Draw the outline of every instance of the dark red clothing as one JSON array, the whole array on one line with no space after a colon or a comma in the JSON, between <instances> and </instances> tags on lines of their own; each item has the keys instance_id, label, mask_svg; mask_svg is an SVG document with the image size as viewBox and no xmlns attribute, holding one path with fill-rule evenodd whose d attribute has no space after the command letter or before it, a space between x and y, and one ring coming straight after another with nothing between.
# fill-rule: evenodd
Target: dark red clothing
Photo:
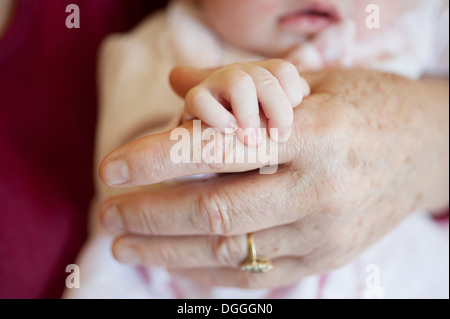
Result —
<instances>
[{"instance_id":1,"label":"dark red clothing","mask_svg":"<svg viewBox=\"0 0 450 319\"><path fill-rule=\"evenodd\" d=\"M73 262L86 237L86 218L93 191L92 163L96 114L96 55L99 43L110 32L127 30L158 5L155 1L137 0L19 0L13 21L4 37L0 41L0 280L0 298L59 298L65 283L65 267ZM73 3L80 6L81 29L66 29L66 6Z\"/></svg>"}]
</instances>

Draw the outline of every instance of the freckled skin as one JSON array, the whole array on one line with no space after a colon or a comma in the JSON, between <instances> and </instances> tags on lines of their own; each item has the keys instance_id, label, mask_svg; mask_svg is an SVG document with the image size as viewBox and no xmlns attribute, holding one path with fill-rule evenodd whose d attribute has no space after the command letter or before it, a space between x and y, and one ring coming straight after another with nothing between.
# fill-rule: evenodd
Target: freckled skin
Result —
<instances>
[{"instance_id":1,"label":"freckled skin","mask_svg":"<svg viewBox=\"0 0 450 319\"><path fill-rule=\"evenodd\" d=\"M154 234L142 230L134 234L150 235L149 238L131 235L117 239L114 249L126 245L136 248L147 265L171 267L173 273L187 277L208 286L215 285L248 288L263 288L278 287L294 283L308 275L324 273L347 263L390 231L415 209L438 210L448 205L448 81L414 81L401 77L372 71L354 70L337 70L305 75L314 93L295 112L295 128L291 141L282 147L280 154L289 153L288 159L275 175L259 175L256 171L239 174L230 174L198 184L172 189L168 192L142 193L140 197L125 195L112 199L124 218L132 218L126 213L141 207L150 214L144 219L152 221ZM254 233L259 255L272 258L276 268L272 272L259 276L249 276L236 268L247 256L245 233L257 223L263 223L262 230ZM176 245L163 236L179 235L181 230L192 234L192 226L201 236L179 238ZM184 196L188 199L195 193L199 194L192 212L184 210L187 202L179 200ZM164 255L183 257L168 260L156 257L163 249L170 250ZM376 85L378 94L367 100L366 94ZM198 265L200 259L209 267L193 269L188 266ZM379 127L377 123L385 121L386 114L390 115L390 123ZM183 207L182 214L175 215L178 208ZM350 89L350 95L343 94Z\"/></svg>"}]
</instances>

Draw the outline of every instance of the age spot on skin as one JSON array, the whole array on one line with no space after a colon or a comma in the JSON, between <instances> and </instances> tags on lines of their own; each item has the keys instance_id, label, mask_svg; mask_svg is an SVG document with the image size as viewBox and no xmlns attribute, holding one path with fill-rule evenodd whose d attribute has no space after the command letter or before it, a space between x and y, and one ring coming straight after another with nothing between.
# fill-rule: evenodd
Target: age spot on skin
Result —
<instances>
[{"instance_id":1,"label":"age spot on skin","mask_svg":"<svg viewBox=\"0 0 450 319\"><path fill-rule=\"evenodd\" d=\"M363 222L360 218L357 223L357 227L360 228L362 227L363 223Z\"/></svg>"},{"instance_id":2,"label":"age spot on skin","mask_svg":"<svg viewBox=\"0 0 450 319\"><path fill-rule=\"evenodd\" d=\"M348 151L347 157L348 163L350 167L350 168L354 169L355 168L359 165L359 162L357 152L353 149L352 149Z\"/></svg>"},{"instance_id":3,"label":"age spot on skin","mask_svg":"<svg viewBox=\"0 0 450 319\"><path fill-rule=\"evenodd\" d=\"M376 126L377 130L381 132L383 129L383 125L381 123L377 123Z\"/></svg>"}]
</instances>

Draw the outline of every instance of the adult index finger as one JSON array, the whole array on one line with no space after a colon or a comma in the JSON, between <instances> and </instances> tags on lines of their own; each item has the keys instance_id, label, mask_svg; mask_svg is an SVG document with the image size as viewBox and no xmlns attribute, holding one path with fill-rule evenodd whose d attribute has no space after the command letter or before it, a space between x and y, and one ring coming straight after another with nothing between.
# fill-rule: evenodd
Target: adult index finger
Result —
<instances>
[{"instance_id":1,"label":"adult index finger","mask_svg":"<svg viewBox=\"0 0 450 319\"><path fill-rule=\"evenodd\" d=\"M126 187L153 184L175 178L201 174L241 172L262 168L264 173L275 173L278 165L286 163L295 157L295 144L278 144L270 139L267 130L264 135L264 141L256 147L246 147L237 137L236 133L223 135L220 131L202 124L199 120L190 121L175 129L161 134L144 137L127 144L115 150L103 159L99 169L100 178L107 185L117 187ZM271 169L264 169L269 165Z\"/></svg>"}]
</instances>

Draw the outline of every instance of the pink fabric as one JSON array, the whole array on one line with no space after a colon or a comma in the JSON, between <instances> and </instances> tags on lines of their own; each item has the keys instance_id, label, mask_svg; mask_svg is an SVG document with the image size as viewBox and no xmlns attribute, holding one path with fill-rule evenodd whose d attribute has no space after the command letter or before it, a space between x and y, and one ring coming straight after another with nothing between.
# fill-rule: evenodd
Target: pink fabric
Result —
<instances>
[{"instance_id":1,"label":"pink fabric","mask_svg":"<svg viewBox=\"0 0 450 319\"><path fill-rule=\"evenodd\" d=\"M318 288L317 299L323 299L323 292L327 282L327 278L328 276L329 275L325 274L321 276L320 276L318 285L320 286Z\"/></svg>"},{"instance_id":2,"label":"pink fabric","mask_svg":"<svg viewBox=\"0 0 450 319\"><path fill-rule=\"evenodd\" d=\"M20 0L13 22L0 44L0 219L0 298L54 298L59 297L65 285L65 266L73 262L86 236L86 215L93 192L92 179L92 164L96 111L95 63L97 47L106 34L112 31L126 30L149 12L146 1L104 0L38 0ZM81 29L69 29L65 28L66 6L71 3L79 4L81 15Z\"/></svg>"}]
</instances>

